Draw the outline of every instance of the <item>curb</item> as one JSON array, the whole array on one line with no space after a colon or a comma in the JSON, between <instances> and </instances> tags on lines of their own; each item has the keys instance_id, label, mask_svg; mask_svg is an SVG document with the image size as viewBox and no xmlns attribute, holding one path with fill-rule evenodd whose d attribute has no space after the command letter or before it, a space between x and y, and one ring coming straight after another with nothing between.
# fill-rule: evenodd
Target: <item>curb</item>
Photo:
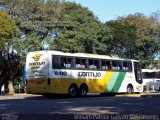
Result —
<instances>
[{"instance_id":1,"label":"curb","mask_svg":"<svg viewBox=\"0 0 160 120\"><path fill-rule=\"evenodd\" d=\"M160 94L147 94L145 95L141 95L141 97L160 97Z\"/></svg>"},{"instance_id":2,"label":"curb","mask_svg":"<svg viewBox=\"0 0 160 120\"><path fill-rule=\"evenodd\" d=\"M117 94L119 95L114 95L117 97L141 97L141 94Z\"/></svg>"},{"instance_id":3,"label":"curb","mask_svg":"<svg viewBox=\"0 0 160 120\"><path fill-rule=\"evenodd\" d=\"M114 96L118 97L160 97L160 93L142 93L138 94L118 94Z\"/></svg>"}]
</instances>

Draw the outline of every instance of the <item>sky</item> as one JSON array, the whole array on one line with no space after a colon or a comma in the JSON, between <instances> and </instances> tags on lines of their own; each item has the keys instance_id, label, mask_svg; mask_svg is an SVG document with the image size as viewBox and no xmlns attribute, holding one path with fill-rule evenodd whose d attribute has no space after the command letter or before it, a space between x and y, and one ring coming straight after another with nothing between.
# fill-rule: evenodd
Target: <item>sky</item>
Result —
<instances>
[{"instance_id":1,"label":"sky","mask_svg":"<svg viewBox=\"0 0 160 120\"><path fill-rule=\"evenodd\" d=\"M143 13L144 15L149 16L154 12L158 11L159 10L160 12L160 0L65 0L68 1L79 3L84 7L88 7L88 9L94 13L94 15L98 17L100 21L105 22L110 20L114 20L119 16L126 16L130 14L133 14L137 12Z\"/></svg>"}]
</instances>

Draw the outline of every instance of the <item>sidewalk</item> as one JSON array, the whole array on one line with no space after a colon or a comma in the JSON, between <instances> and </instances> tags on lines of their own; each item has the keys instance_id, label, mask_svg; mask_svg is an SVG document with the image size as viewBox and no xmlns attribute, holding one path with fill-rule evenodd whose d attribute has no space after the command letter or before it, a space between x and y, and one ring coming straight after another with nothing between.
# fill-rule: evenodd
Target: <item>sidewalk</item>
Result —
<instances>
[{"instance_id":1,"label":"sidewalk","mask_svg":"<svg viewBox=\"0 0 160 120\"><path fill-rule=\"evenodd\" d=\"M0 95L0 100L11 99L23 99L37 97L42 97L42 95L33 94L19 93L17 95L17 93L13 95L7 95L9 94L4 95Z\"/></svg>"},{"instance_id":2,"label":"sidewalk","mask_svg":"<svg viewBox=\"0 0 160 120\"><path fill-rule=\"evenodd\" d=\"M156 92L147 92L141 93L141 97L160 97L160 91Z\"/></svg>"},{"instance_id":3,"label":"sidewalk","mask_svg":"<svg viewBox=\"0 0 160 120\"><path fill-rule=\"evenodd\" d=\"M160 97L160 92L142 92L144 93L134 94L118 94L115 96L120 97Z\"/></svg>"}]
</instances>

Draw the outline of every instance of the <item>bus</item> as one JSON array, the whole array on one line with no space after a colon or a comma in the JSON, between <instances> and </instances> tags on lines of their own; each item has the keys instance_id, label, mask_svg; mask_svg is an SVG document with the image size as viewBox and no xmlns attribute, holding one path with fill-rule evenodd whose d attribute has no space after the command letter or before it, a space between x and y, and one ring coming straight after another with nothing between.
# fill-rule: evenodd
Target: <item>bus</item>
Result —
<instances>
[{"instance_id":1,"label":"bus","mask_svg":"<svg viewBox=\"0 0 160 120\"><path fill-rule=\"evenodd\" d=\"M111 57L106 55L102 55L82 53L66 53L58 51L35 51L27 53L26 64L26 75L27 83L26 87L27 93L45 94L49 93L50 94L68 94L72 97L81 96L85 96L89 93L98 93L102 94L115 93L135 93L133 92L139 93L143 91L141 69L140 62L136 60L116 58Z\"/></svg>"},{"instance_id":2,"label":"bus","mask_svg":"<svg viewBox=\"0 0 160 120\"><path fill-rule=\"evenodd\" d=\"M142 73L143 83L142 84L144 88L144 92L145 91L147 90L147 86L148 86L148 90L153 90L160 91L160 78L158 76L158 72L160 72L159 70L153 69L142 69Z\"/></svg>"}]
</instances>

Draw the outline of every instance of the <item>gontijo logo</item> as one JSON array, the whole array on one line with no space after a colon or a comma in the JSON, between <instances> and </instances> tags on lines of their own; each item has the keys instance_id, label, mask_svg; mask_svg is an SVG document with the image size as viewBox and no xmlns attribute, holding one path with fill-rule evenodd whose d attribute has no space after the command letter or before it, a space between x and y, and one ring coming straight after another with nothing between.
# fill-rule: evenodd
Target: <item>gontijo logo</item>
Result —
<instances>
[{"instance_id":1,"label":"gontijo logo","mask_svg":"<svg viewBox=\"0 0 160 120\"><path fill-rule=\"evenodd\" d=\"M41 54L37 54L33 57L31 57L35 60L33 61L39 61L41 56L43 55Z\"/></svg>"},{"instance_id":2,"label":"gontijo logo","mask_svg":"<svg viewBox=\"0 0 160 120\"><path fill-rule=\"evenodd\" d=\"M38 66L45 65L45 62L41 62L39 61L41 57L43 54L37 54L32 57L33 58L35 62L33 62L29 63L29 66Z\"/></svg>"}]
</instances>

